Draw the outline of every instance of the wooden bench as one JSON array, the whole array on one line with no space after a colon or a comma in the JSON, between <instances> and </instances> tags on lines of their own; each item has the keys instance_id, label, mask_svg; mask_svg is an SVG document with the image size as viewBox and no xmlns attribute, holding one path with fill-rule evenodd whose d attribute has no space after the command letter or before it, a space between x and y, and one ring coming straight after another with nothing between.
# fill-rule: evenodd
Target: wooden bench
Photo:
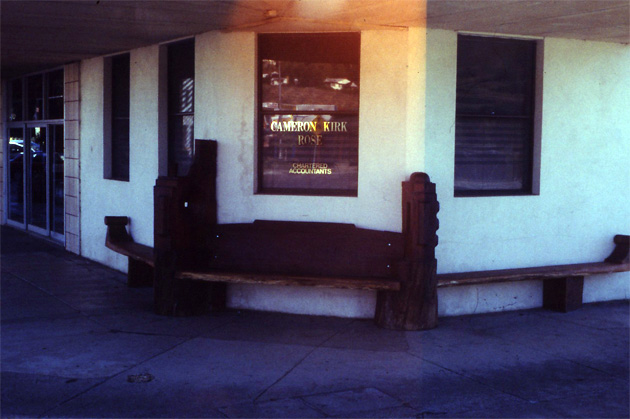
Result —
<instances>
[{"instance_id":1,"label":"wooden bench","mask_svg":"<svg viewBox=\"0 0 630 419\"><path fill-rule=\"evenodd\" d=\"M582 307L584 277L592 275L630 271L630 259L629 255L630 241L630 236L617 234L614 238L615 247L611 255L602 262L585 263L524 268L442 274L437 274L437 287L449 287L465 285L478 285L514 281L543 280L543 307L554 311L567 312Z\"/></svg>"},{"instance_id":2,"label":"wooden bench","mask_svg":"<svg viewBox=\"0 0 630 419\"><path fill-rule=\"evenodd\" d=\"M543 280L544 307L555 310L567 311L580 307L582 300L583 278L588 275L626 271L630 270L628 255L629 236L615 236L616 248L605 262L436 275L437 215L439 208L434 185L426 174L414 173L402 186L402 233L361 229L351 224L277 221L260 221L237 224L218 224L216 194L216 141L196 140L195 159L187 177L159 177L154 188L154 248L135 243L126 231L127 217L105 217L108 228L106 247L130 257L128 283L132 286L154 284L154 312L165 315L188 315L204 312L207 308L224 309L226 301L226 284L231 283L321 287L372 290L377 292L375 322L382 327L399 330L422 330L437 327L437 288L533 279Z\"/></svg>"},{"instance_id":3,"label":"wooden bench","mask_svg":"<svg viewBox=\"0 0 630 419\"><path fill-rule=\"evenodd\" d=\"M106 216L104 221L107 226L106 243L106 247L116 252L128 257L128 286L135 287L152 286L154 274L154 253L152 247L136 243L127 231L126 227L129 222L129 218L125 216Z\"/></svg>"},{"instance_id":4,"label":"wooden bench","mask_svg":"<svg viewBox=\"0 0 630 419\"><path fill-rule=\"evenodd\" d=\"M155 289L155 312L167 315L186 315L204 311L209 302L213 310L225 307L226 283L237 283L320 287L371 290L377 291L376 323L384 327L405 330L427 329L437 325L437 294L434 283L436 234L438 205L434 185L425 174L415 173L402 185L403 233L357 228L354 224L257 220L252 223L220 224L216 223L216 142L196 140L195 162L186 177L158 177L154 191Z\"/></svg>"}]
</instances>

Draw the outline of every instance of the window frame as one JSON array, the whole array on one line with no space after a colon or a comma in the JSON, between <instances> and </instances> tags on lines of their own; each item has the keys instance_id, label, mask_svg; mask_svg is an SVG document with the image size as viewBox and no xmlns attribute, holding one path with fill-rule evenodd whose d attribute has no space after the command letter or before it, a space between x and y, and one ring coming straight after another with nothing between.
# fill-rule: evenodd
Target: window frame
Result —
<instances>
[{"instance_id":1,"label":"window frame","mask_svg":"<svg viewBox=\"0 0 630 419\"><path fill-rule=\"evenodd\" d=\"M194 157L194 125L195 103L194 99L195 79L195 38L190 38L171 43L165 45L166 49L166 105L167 113L166 118L167 132L167 172L169 176L181 176L187 173ZM174 60L174 56L183 52L191 52L184 49L192 47L192 62L187 64L191 64L193 68L187 68L184 72L180 71L177 74L178 76L185 72L191 73L192 77L192 102L190 111L182 111L179 109L174 109L175 96L177 92L175 91L176 82L173 78L174 74L173 68L175 64ZM186 166L180 168L174 152L179 144L180 146L184 137L177 137L173 121L192 117L192 130L191 147L192 153Z\"/></svg>"},{"instance_id":2,"label":"window frame","mask_svg":"<svg viewBox=\"0 0 630 419\"><path fill-rule=\"evenodd\" d=\"M501 42L505 43L514 42L528 43L533 50L531 64L531 76L528 87L531 100L527 103L530 112L526 115L512 115L468 114L459 110L458 103L459 95L456 94L454 159L453 187L454 197L481 197L504 196L530 196L539 194L541 121L542 99L542 69L543 43L540 39L491 36L467 33L458 33L457 38L457 55L456 66L458 74L456 78L456 90L458 90L460 81L459 70L461 63L459 57L460 42L462 38L473 39L477 42L488 42L484 47L488 48L493 42ZM489 189L458 189L456 176L458 155L457 151L458 143L458 123L464 118L473 118L495 120L503 119L526 120L527 136L525 148L525 156L522 160L524 171L521 188Z\"/></svg>"},{"instance_id":3,"label":"window frame","mask_svg":"<svg viewBox=\"0 0 630 419\"><path fill-rule=\"evenodd\" d=\"M130 181L130 149L131 77L131 54L129 52L106 57L104 64L104 81L103 85L104 91L104 148L103 152L104 164L104 179L128 182ZM114 86L116 77L128 77L128 83L124 92L123 100L128 100L126 112L120 112L118 100L116 95L122 92ZM115 74L114 60L124 60L128 62L125 74ZM126 121L124 136L118 136L116 121Z\"/></svg>"},{"instance_id":4,"label":"window frame","mask_svg":"<svg viewBox=\"0 0 630 419\"><path fill-rule=\"evenodd\" d=\"M275 195L358 197L359 160L360 92L360 76L361 62L360 58L361 32L345 32L341 33L335 32L322 32L320 33L270 33L258 34L257 41L257 99L256 104L257 126L256 151L255 194ZM354 110L325 110L311 111L303 110L263 109L263 86L263 52L261 46L261 38L268 37L284 37L290 44L301 37L326 38L333 39L337 36L346 36L354 38L356 45L356 51L349 55L358 69L357 79L359 91L359 102ZM357 183L354 189L333 188L292 188L264 187L264 132L265 116L272 115L297 115L301 116L322 115L337 117L349 116L356 117L356 149ZM334 54L342 60L349 60L348 56L342 57L338 50ZM320 47L314 54L316 55L323 54ZM292 58L301 54L288 53Z\"/></svg>"}]
</instances>

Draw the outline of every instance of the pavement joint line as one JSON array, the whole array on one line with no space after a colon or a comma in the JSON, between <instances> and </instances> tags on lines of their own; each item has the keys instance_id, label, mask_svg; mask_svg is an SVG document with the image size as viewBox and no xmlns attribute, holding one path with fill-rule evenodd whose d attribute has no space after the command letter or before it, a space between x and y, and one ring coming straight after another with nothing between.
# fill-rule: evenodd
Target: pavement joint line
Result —
<instances>
[{"instance_id":1,"label":"pavement joint line","mask_svg":"<svg viewBox=\"0 0 630 419\"><path fill-rule=\"evenodd\" d=\"M336 336L341 333L341 330L338 330L333 333L326 339L321 342L316 346L315 346L308 352L299 360L287 371L280 377L260 393L252 400L255 402L261 398L265 393L273 387L287 376L300 365L314 352L319 349L323 347L323 345L332 339Z\"/></svg>"},{"instance_id":2,"label":"pavement joint line","mask_svg":"<svg viewBox=\"0 0 630 419\"><path fill-rule=\"evenodd\" d=\"M435 362L426 359L420 356L414 354L411 355L428 363L455 374L461 377L465 378L492 390L498 392L502 393L509 396L514 397L520 400L531 403L531 399L527 399L515 394L505 391L501 388L497 388L479 379L479 377L475 375L470 375L463 373L457 371L443 366Z\"/></svg>"},{"instance_id":3,"label":"pavement joint line","mask_svg":"<svg viewBox=\"0 0 630 419\"><path fill-rule=\"evenodd\" d=\"M611 327L599 327L591 325L578 322L574 320L563 318L561 316L553 317L549 316L545 316L544 313L540 313L539 316L546 318L555 320L559 322L567 323L572 325L599 331L603 331L610 332Z\"/></svg>"},{"instance_id":4,"label":"pavement joint line","mask_svg":"<svg viewBox=\"0 0 630 419\"><path fill-rule=\"evenodd\" d=\"M145 363L154 359L196 338L185 338L183 341L176 344L171 347L166 349L135 364L113 375L107 377L102 381L90 387L79 393L78 393L71 397L58 403L52 408L47 410L44 414L39 417L46 416L50 412L77 398L86 393L99 386L104 384L109 381L118 377L125 374L131 370L140 366Z\"/></svg>"},{"instance_id":5,"label":"pavement joint line","mask_svg":"<svg viewBox=\"0 0 630 419\"><path fill-rule=\"evenodd\" d=\"M304 396L293 397L296 398L307 407L314 410L319 413L323 415L325 417L330 417L330 415L317 406L309 402L304 398L312 395L302 395Z\"/></svg>"},{"instance_id":6,"label":"pavement joint line","mask_svg":"<svg viewBox=\"0 0 630 419\"><path fill-rule=\"evenodd\" d=\"M32 286L38 290L44 293L65 305L75 311L82 316L86 318L90 321L100 326L104 326L104 325L91 318L93 315L78 308L69 303L60 297L45 289L33 282L17 274L11 274L18 279ZM112 278L106 278L112 282L119 282Z\"/></svg>"},{"instance_id":7,"label":"pavement joint line","mask_svg":"<svg viewBox=\"0 0 630 419\"><path fill-rule=\"evenodd\" d=\"M72 396L66 400L63 400L59 402L54 406L46 410L41 414L37 417L48 417L49 413L69 402L91 390L109 381L113 377L105 377L103 380L94 384Z\"/></svg>"},{"instance_id":8,"label":"pavement joint line","mask_svg":"<svg viewBox=\"0 0 630 419\"><path fill-rule=\"evenodd\" d=\"M22 277L17 274L13 274L16 278L32 286L38 290L44 293L65 305L71 308L77 312L77 313L84 314L82 311L74 307L70 304L63 300L59 297L53 294L45 289L34 283L25 278Z\"/></svg>"},{"instance_id":9,"label":"pavement joint line","mask_svg":"<svg viewBox=\"0 0 630 419\"><path fill-rule=\"evenodd\" d=\"M324 411L316 405L307 401L306 398L311 397L332 395L338 393L348 392L352 392L358 390L364 390L368 387L361 386L357 387L343 389L339 389L331 391L302 395L293 398L298 398L308 407L313 409L322 414L326 417L331 417L331 415ZM348 414L353 413L358 413L362 411L353 411L351 412L347 412ZM381 389L375 389L379 391ZM332 417L337 417L333 415ZM384 393L385 394L389 396L388 394Z\"/></svg>"},{"instance_id":10,"label":"pavement joint line","mask_svg":"<svg viewBox=\"0 0 630 419\"><path fill-rule=\"evenodd\" d=\"M624 381L630 381L630 377L626 380L618 377L608 372L592 366L561 355L558 358L558 359L578 365L601 373L614 379L618 379ZM528 347L529 350L535 351L549 355L550 354L554 355L554 352L546 351L543 349L532 347Z\"/></svg>"}]
</instances>

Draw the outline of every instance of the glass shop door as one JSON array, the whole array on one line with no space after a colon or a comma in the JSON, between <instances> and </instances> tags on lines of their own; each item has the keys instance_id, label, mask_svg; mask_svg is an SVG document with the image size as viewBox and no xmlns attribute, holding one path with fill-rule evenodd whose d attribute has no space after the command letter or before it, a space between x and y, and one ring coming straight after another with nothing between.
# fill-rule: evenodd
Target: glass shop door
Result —
<instances>
[{"instance_id":1,"label":"glass shop door","mask_svg":"<svg viewBox=\"0 0 630 419\"><path fill-rule=\"evenodd\" d=\"M11 224L19 225L28 230L63 241L64 232L64 159L63 124L54 124L32 125L28 124L23 128L9 128L8 185L8 219Z\"/></svg>"}]
</instances>

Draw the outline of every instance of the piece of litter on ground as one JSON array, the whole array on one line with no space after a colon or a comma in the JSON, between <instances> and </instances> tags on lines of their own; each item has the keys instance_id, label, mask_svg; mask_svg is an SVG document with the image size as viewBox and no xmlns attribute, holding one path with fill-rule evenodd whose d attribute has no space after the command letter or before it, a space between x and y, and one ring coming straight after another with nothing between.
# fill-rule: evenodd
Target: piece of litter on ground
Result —
<instances>
[{"instance_id":1,"label":"piece of litter on ground","mask_svg":"<svg viewBox=\"0 0 630 419\"><path fill-rule=\"evenodd\" d=\"M131 383L144 383L152 381L154 378L154 376L148 373L145 373L141 374L129 375L126 380Z\"/></svg>"}]
</instances>

